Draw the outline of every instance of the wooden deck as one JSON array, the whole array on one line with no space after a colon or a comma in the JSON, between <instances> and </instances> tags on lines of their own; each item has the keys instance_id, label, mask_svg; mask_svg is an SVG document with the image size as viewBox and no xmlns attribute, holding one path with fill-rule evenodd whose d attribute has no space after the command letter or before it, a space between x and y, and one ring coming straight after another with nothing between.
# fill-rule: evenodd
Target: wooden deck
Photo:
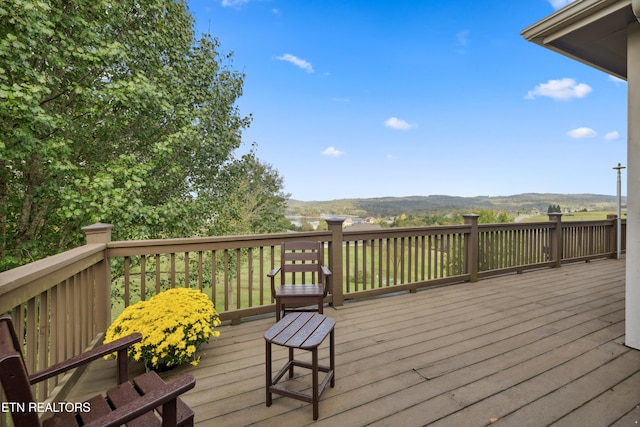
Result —
<instances>
[{"instance_id":1,"label":"wooden deck","mask_svg":"<svg viewBox=\"0 0 640 427\"><path fill-rule=\"evenodd\" d=\"M462 284L348 303L337 309L327 307L324 313L336 319L336 386L327 389L320 400L320 420L313 422L311 405L275 395L272 407L265 406L265 348L263 334L274 322L274 316L220 328L221 337L205 347L200 365L179 367L164 376L169 379L187 371L197 376L196 388L182 397L195 410L197 426L344 426L489 426L637 426L640 422L640 351L624 347L624 260L603 260L566 265L558 269L545 269ZM105 367L110 363L100 361L84 374L85 383L76 387L68 402L105 389ZM302 391L310 385L309 375L304 371L289 384ZM285 350L274 347L274 367L284 364ZM327 363L327 342L321 346L320 363Z\"/></svg>"}]
</instances>

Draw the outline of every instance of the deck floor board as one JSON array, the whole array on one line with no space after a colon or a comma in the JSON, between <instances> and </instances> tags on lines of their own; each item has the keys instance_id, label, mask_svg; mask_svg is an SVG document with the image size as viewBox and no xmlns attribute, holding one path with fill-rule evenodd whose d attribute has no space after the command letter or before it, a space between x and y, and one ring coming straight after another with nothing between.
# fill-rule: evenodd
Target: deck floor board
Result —
<instances>
[{"instance_id":1,"label":"deck floor board","mask_svg":"<svg viewBox=\"0 0 640 427\"><path fill-rule=\"evenodd\" d=\"M365 426L581 426L634 426L640 424L640 351L624 347L624 260L601 260L490 278L478 281L350 302L339 308L325 307L325 314L336 319L336 388L327 388L320 400L320 420L313 422L310 404L275 395L271 408L265 406L264 333L273 323L276 316L268 316L231 326L220 326L221 338L204 345L199 366L182 366L162 375L168 380L187 372L196 376L196 388L183 395L183 400L195 410L197 426ZM91 392L108 389L110 363L102 361L89 368L68 399L76 402ZM282 383L294 389L308 392L311 380L307 370L302 370L291 380ZM274 345L274 370L284 364L288 353ZM328 361L328 342L320 346L320 364ZM310 358L305 352L297 352L304 361Z\"/></svg>"}]
</instances>

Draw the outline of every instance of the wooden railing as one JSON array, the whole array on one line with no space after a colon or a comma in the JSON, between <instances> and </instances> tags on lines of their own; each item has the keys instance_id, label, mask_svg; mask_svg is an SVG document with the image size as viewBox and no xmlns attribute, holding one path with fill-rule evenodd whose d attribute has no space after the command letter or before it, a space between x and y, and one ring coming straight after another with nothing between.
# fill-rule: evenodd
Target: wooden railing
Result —
<instances>
[{"instance_id":1,"label":"wooden railing","mask_svg":"<svg viewBox=\"0 0 640 427\"><path fill-rule=\"evenodd\" d=\"M364 232L344 232L344 257L342 287L334 285L334 293L342 291L345 299L356 299L405 290L414 292L419 287L470 280L470 276L465 264L467 246L465 242L471 230L467 225L442 227L423 227L379 230Z\"/></svg>"},{"instance_id":2,"label":"wooden railing","mask_svg":"<svg viewBox=\"0 0 640 427\"><path fill-rule=\"evenodd\" d=\"M74 356L98 343L110 321L108 309L110 301L108 260L106 256L106 243L94 240L94 227L85 227L87 238L86 245L0 274L0 312L12 315L18 336L24 337L24 356L28 371L32 373ZM34 397L40 401L65 393L82 371L76 370L64 378L56 377L38 384L34 389ZM7 421L6 413L0 413L0 425L4 426ZM100 238L107 237L101 233Z\"/></svg>"},{"instance_id":3,"label":"wooden railing","mask_svg":"<svg viewBox=\"0 0 640 427\"><path fill-rule=\"evenodd\" d=\"M493 275L544 267L559 267L564 262L587 261L594 258L613 257L616 253L616 220L561 222L561 215L550 215L550 221L537 223L479 224L477 215L466 215L464 225L433 227L398 228L367 231L351 231L342 228L342 219L328 219L329 231L200 238L110 242L111 225L98 224L85 228L88 245L0 274L0 313L11 313L25 340L25 351L28 369L33 372L76 354L99 341L112 319L126 306L172 287L188 287L200 289L209 294L223 320L237 322L246 317L275 312L266 275L279 261L279 244L286 240L321 240L325 246L325 260L332 272L332 292L326 299L335 306L343 305L344 301L402 291L413 292L422 287L476 280ZM39 399L62 392L67 381L56 378L35 390ZM625 247L625 221L622 221L622 249Z\"/></svg>"}]
</instances>

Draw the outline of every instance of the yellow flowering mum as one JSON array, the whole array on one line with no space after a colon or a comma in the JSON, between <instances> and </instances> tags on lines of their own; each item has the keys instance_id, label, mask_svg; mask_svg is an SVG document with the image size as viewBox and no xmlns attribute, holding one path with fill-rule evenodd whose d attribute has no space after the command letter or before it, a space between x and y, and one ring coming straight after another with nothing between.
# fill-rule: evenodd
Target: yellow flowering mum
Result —
<instances>
[{"instance_id":1,"label":"yellow flowering mum","mask_svg":"<svg viewBox=\"0 0 640 427\"><path fill-rule=\"evenodd\" d=\"M220 323L218 314L207 295L198 290L186 288L174 288L158 294L147 301L141 301L126 308L106 331L105 342L110 342L135 332L141 332L142 341L129 348L129 357L135 360L144 360L148 367L154 368L160 365L173 366L188 362L196 365L200 359L194 356L200 344L207 341L211 336L218 337L220 332L214 330Z\"/></svg>"}]
</instances>

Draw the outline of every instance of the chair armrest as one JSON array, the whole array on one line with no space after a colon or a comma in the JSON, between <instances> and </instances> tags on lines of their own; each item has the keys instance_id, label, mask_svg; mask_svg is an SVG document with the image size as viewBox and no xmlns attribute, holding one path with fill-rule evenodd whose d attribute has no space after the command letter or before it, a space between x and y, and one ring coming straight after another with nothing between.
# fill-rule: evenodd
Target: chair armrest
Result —
<instances>
[{"instance_id":1,"label":"chair armrest","mask_svg":"<svg viewBox=\"0 0 640 427\"><path fill-rule=\"evenodd\" d=\"M323 275L324 277L324 287L323 291L325 298L329 292L330 282L332 274L331 270L330 270L326 267L323 265L320 266Z\"/></svg>"},{"instance_id":2,"label":"chair armrest","mask_svg":"<svg viewBox=\"0 0 640 427\"><path fill-rule=\"evenodd\" d=\"M282 267L277 267L275 268L266 275L272 279L280 272L281 268Z\"/></svg>"},{"instance_id":3,"label":"chair armrest","mask_svg":"<svg viewBox=\"0 0 640 427\"><path fill-rule=\"evenodd\" d=\"M323 265L320 266L320 267L322 270L323 275L326 277L331 276L332 274L331 270L326 267Z\"/></svg>"},{"instance_id":4,"label":"chair armrest","mask_svg":"<svg viewBox=\"0 0 640 427\"><path fill-rule=\"evenodd\" d=\"M275 288L275 276L280 272L281 268L282 267L277 267L270 271L267 275L270 279L271 294L272 298L275 298L276 291Z\"/></svg>"},{"instance_id":5,"label":"chair armrest","mask_svg":"<svg viewBox=\"0 0 640 427\"><path fill-rule=\"evenodd\" d=\"M142 337L141 333L134 333L109 343L101 345L93 349L51 366L43 370L30 375L29 380L32 385L36 383L50 378L66 372L77 367L118 351L119 358L127 358L127 349L133 344L141 341Z\"/></svg>"},{"instance_id":6,"label":"chair armrest","mask_svg":"<svg viewBox=\"0 0 640 427\"><path fill-rule=\"evenodd\" d=\"M147 412L151 411L160 406L172 402L174 403L178 396L195 387L195 378L191 375L186 375L172 382L154 390L114 410L105 416L86 424L85 427L117 427L128 422Z\"/></svg>"}]
</instances>

